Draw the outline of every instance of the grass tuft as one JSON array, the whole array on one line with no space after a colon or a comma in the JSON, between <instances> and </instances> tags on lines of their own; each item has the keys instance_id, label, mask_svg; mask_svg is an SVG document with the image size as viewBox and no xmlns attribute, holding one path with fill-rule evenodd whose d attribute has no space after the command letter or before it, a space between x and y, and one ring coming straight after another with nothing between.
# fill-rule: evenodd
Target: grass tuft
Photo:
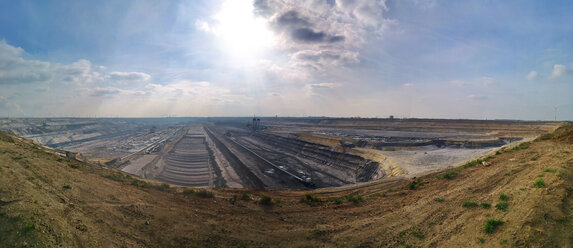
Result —
<instances>
[{"instance_id":1,"label":"grass tuft","mask_svg":"<svg viewBox=\"0 0 573 248\"><path fill-rule=\"evenodd\" d=\"M465 201L462 203L462 207L470 208L477 207L478 205L478 203L473 201Z\"/></svg>"},{"instance_id":2,"label":"grass tuft","mask_svg":"<svg viewBox=\"0 0 573 248\"><path fill-rule=\"evenodd\" d=\"M508 203L506 202L500 202L498 203L497 203L495 207L499 210L502 211L506 211L508 207Z\"/></svg>"},{"instance_id":3,"label":"grass tuft","mask_svg":"<svg viewBox=\"0 0 573 248\"><path fill-rule=\"evenodd\" d=\"M259 200L259 204L266 206L270 206L274 205L274 203L271 197L269 196L264 196Z\"/></svg>"},{"instance_id":4,"label":"grass tuft","mask_svg":"<svg viewBox=\"0 0 573 248\"><path fill-rule=\"evenodd\" d=\"M538 188L542 188L545 187L545 183L543 179L539 179L534 182L534 187Z\"/></svg>"},{"instance_id":5,"label":"grass tuft","mask_svg":"<svg viewBox=\"0 0 573 248\"><path fill-rule=\"evenodd\" d=\"M484 229L483 229L485 233L490 234L494 233L496 229L504 223L502 220L496 219L491 219L487 220L484 226Z\"/></svg>"},{"instance_id":6,"label":"grass tuft","mask_svg":"<svg viewBox=\"0 0 573 248\"><path fill-rule=\"evenodd\" d=\"M323 202L318 198L316 197L311 194L305 194L305 195L300 201L301 203L305 203L310 206L314 206L319 205Z\"/></svg>"},{"instance_id":7,"label":"grass tuft","mask_svg":"<svg viewBox=\"0 0 573 248\"><path fill-rule=\"evenodd\" d=\"M72 188L69 184L65 184L63 187L63 189L71 189Z\"/></svg>"},{"instance_id":8,"label":"grass tuft","mask_svg":"<svg viewBox=\"0 0 573 248\"><path fill-rule=\"evenodd\" d=\"M480 204L482 208L486 209L490 209L491 208L491 204L487 202L481 202Z\"/></svg>"},{"instance_id":9,"label":"grass tuft","mask_svg":"<svg viewBox=\"0 0 573 248\"><path fill-rule=\"evenodd\" d=\"M443 198L435 198L434 201L439 202L443 202L446 200Z\"/></svg>"},{"instance_id":10,"label":"grass tuft","mask_svg":"<svg viewBox=\"0 0 573 248\"><path fill-rule=\"evenodd\" d=\"M509 197L505 194L503 193L499 195L499 199L503 201L508 201L509 199Z\"/></svg>"}]
</instances>

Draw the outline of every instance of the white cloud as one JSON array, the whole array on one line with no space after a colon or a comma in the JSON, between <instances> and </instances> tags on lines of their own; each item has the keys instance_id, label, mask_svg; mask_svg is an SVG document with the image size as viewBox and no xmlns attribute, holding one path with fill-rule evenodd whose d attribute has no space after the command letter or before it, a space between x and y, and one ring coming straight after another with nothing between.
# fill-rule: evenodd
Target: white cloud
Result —
<instances>
[{"instance_id":1,"label":"white cloud","mask_svg":"<svg viewBox=\"0 0 573 248\"><path fill-rule=\"evenodd\" d=\"M199 30L206 32L211 32L212 28L211 30L210 24L205 21L201 20L196 20L195 25L195 27Z\"/></svg>"},{"instance_id":2,"label":"white cloud","mask_svg":"<svg viewBox=\"0 0 573 248\"><path fill-rule=\"evenodd\" d=\"M555 79L564 75L567 71L567 67L564 65L559 64L555 64L553 68L553 70L551 76L552 79Z\"/></svg>"},{"instance_id":3,"label":"white cloud","mask_svg":"<svg viewBox=\"0 0 573 248\"><path fill-rule=\"evenodd\" d=\"M152 77L148 74L140 72L110 72L108 76L109 79L120 81L149 81Z\"/></svg>"},{"instance_id":4,"label":"white cloud","mask_svg":"<svg viewBox=\"0 0 573 248\"><path fill-rule=\"evenodd\" d=\"M36 60L27 60L22 58L24 51L22 48L9 45L5 40L0 40L0 85L15 84L37 83L48 82L52 79L53 75L52 67L50 63Z\"/></svg>"},{"instance_id":5,"label":"white cloud","mask_svg":"<svg viewBox=\"0 0 573 248\"><path fill-rule=\"evenodd\" d=\"M538 76L538 72L536 71L531 71L526 77L527 80L533 80L537 78Z\"/></svg>"},{"instance_id":6,"label":"white cloud","mask_svg":"<svg viewBox=\"0 0 573 248\"><path fill-rule=\"evenodd\" d=\"M483 95L477 95L471 94L473 95L468 95L467 98L473 100L487 100L488 98L487 96Z\"/></svg>"},{"instance_id":7,"label":"white cloud","mask_svg":"<svg viewBox=\"0 0 573 248\"><path fill-rule=\"evenodd\" d=\"M412 83L405 83L404 82L403 87L412 87L415 85Z\"/></svg>"}]
</instances>

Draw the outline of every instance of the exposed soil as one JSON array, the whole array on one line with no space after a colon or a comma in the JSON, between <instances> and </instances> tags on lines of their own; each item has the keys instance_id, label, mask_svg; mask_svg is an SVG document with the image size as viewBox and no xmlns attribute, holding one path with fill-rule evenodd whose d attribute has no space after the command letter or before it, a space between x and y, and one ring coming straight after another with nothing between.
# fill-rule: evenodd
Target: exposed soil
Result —
<instances>
[{"instance_id":1,"label":"exposed soil","mask_svg":"<svg viewBox=\"0 0 573 248\"><path fill-rule=\"evenodd\" d=\"M174 188L156 181L137 179L119 171L86 164L51 154L49 149L42 149L32 143L4 133L0 135L0 247L272 247L525 247L571 247L573 243L572 193L573 189L573 126L570 124L550 135L514 149L510 149L488 158L485 164L470 165L411 179L396 177L359 184L313 190L281 190L215 189L211 198L208 192L193 193L187 188ZM504 222L489 233L484 232L485 223L489 218ZM265 196L270 196L274 204L266 205L258 203ZM489 203L491 208L482 208L481 203Z\"/></svg>"}]
</instances>

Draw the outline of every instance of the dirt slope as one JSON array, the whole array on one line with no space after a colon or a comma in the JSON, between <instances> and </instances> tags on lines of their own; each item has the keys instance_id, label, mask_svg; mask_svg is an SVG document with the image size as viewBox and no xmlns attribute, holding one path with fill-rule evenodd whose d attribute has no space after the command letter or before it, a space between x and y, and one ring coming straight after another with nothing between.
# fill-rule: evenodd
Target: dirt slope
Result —
<instances>
[{"instance_id":1,"label":"dirt slope","mask_svg":"<svg viewBox=\"0 0 573 248\"><path fill-rule=\"evenodd\" d=\"M20 141L12 135L0 133L0 247L270 247L510 247L514 246L549 247L571 247L573 243L573 141L573 126L569 125L536 141L491 157L486 161L492 165L472 165L411 180L399 177L365 184L308 191L263 191L224 189L208 192L193 193L190 189L169 187L169 185L134 178L117 171L84 164L48 153L29 143ZM489 234L484 231L485 222L490 219L503 221ZM258 203L263 196L272 196L273 206ZM300 202L305 194L311 194L305 202ZM491 208L483 208L480 203L489 203Z\"/></svg>"}]
</instances>

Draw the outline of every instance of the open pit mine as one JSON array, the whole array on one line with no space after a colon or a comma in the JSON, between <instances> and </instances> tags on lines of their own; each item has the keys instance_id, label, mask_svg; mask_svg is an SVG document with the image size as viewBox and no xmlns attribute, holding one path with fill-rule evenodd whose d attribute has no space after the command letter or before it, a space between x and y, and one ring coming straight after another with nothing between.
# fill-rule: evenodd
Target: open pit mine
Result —
<instances>
[{"instance_id":1,"label":"open pit mine","mask_svg":"<svg viewBox=\"0 0 573 248\"><path fill-rule=\"evenodd\" d=\"M0 129L7 130L46 146L61 149L63 154L91 163L117 168L125 172L144 178L153 178L173 185L212 188L297 189L335 187L351 184L360 184L393 177L414 177L456 166L478 157L485 156L504 146L531 139L556 128L559 123L549 122L502 121L416 119L284 118L269 117L265 118L169 118L147 119L74 119L67 118L37 119L0 119Z\"/></svg>"}]
</instances>

